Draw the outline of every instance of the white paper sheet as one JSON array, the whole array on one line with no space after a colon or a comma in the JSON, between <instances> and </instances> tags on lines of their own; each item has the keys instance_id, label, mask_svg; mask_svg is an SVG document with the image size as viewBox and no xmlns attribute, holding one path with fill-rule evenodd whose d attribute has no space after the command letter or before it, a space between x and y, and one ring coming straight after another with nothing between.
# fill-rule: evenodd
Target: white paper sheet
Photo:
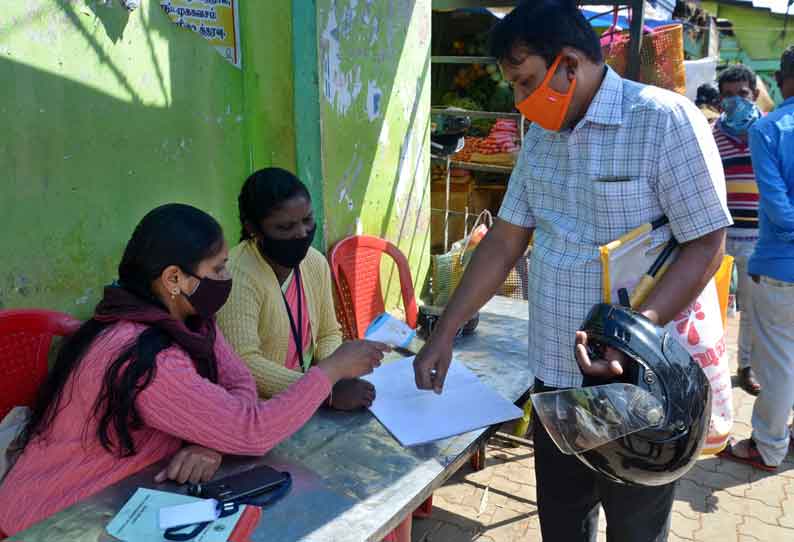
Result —
<instances>
[{"instance_id":1,"label":"white paper sheet","mask_svg":"<svg viewBox=\"0 0 794 542\"><path fill-rule=\"evenodd\" d=\"M461 434L521 417L522 411L480 381L478 377L462 364L454 360L450 366L442 394L416 389L412 362L414 357L407 357L384 365L365 378L376 386L376 398L370 409L387 430L404 446L413 446Z\"/></svg>"}]
</instances>

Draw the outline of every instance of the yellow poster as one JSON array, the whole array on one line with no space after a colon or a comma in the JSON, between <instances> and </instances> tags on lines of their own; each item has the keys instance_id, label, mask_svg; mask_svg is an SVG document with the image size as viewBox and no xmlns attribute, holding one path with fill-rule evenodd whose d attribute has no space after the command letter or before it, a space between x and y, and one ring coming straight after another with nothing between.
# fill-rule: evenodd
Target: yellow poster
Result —
<instances>
[{"instance_id":1,"label":"yellow poster","mask_svg":"<svg viewBox=\"0 0 794 542\"><path fill-rule=\"evenodd\" d=\"M222 56L237 67L241 68L238 12L238 0L160 0L161 7L175 24L198 33L211 43Z\"/></svg>"}]
</instances>

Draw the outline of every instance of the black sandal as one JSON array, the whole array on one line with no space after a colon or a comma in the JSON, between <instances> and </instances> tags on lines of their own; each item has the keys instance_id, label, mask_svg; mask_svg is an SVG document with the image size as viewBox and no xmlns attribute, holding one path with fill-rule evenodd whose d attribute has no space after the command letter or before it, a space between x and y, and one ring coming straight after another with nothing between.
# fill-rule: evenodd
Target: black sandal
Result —
<instances>
[{"instance_id":1,"label":"black sandal","mask_svg":"<svg viewBox=\"0 0 794 542\"><path fill-rule=\"evenodd\" d=\"M740 387L749 394L756 396L761 392L761 384L756 380L751 367L740 368L737 373Z\"/></svg>"}]
</instances>

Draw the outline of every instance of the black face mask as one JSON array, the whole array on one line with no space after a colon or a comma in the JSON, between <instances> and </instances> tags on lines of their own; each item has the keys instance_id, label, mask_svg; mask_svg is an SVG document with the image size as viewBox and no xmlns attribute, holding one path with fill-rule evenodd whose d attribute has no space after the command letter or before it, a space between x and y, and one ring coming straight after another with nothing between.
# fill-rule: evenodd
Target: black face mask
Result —
<instances>
[{"instance_id":1,"label":"black face mask","mask_svg":"<svg viewBox=\"0 0 794 542\"><path fill-rule=\"evenodd\" d=\"M293 239L277 239L264 235L262 237L258 244L261 254L268 259L284 267L291 268L296 268L305 257L314 239L317 227L315 226L305 237Z\"/></svg>"},{"instance_id":2,"label":"black face mask","mask_svg":"<svg viewBox=\"0 0 794 542\"><path fill-rule=\"evenodd\" d=\"M205 277L197 277L200 282L196 289L191 294L185 295L199 316L205 318L209 318L215 315L223 306L228 299L232 288L232 279L218 280Z\"/></svg>"}]
</instances>

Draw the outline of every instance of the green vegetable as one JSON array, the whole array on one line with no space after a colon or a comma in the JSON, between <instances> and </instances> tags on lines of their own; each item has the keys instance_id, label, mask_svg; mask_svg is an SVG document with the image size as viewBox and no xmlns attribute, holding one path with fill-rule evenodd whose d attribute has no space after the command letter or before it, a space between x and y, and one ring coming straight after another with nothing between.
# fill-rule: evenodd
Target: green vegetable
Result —
<instances>
[{"instance_id":1,"label":"green vegetable","mask_svg":"<svg viewBox=\"0 0 794 542\"><path fill-rule=\"evenodd\" d=\"M460 98L457 92L451 91L444 94L441 99L441 104L449 106L456 100Z\"/></svg>"},{"instance_id":2,"label":"green vegetable","mask_svg":"<svg viewBox=\"0 0 794 542\"><path fill-rule=\"evenodd\" d=\"M469 135L477 137L487 137L491 130L495 121L488 119L473 119L472 122L471 127L469 130Z\"/></svg>"},{"instance_id":3,"label":"green vegetable","mask_svg":"<svg viewBox=\"0 0 794 542\"><path fill-rule=\"evenodd\" d=\"M509 112L513 110L514 106L514 95L508 84L507 86L497 85L488 102L489 109L502 112Z\"/></svg>"},{"instance_id":4,"label":"green vegetable","mask_svg":"<svg viewBox=\"0 0 794 542\"><path fill-rule=\"evenodd\" d=\"M462 97L455 94L454 98L447 101L443 101L443 105L454 107L471 111L477 111L482 109L482 105L476 101L468 97Z\"/></svg>"}]
</instances>

